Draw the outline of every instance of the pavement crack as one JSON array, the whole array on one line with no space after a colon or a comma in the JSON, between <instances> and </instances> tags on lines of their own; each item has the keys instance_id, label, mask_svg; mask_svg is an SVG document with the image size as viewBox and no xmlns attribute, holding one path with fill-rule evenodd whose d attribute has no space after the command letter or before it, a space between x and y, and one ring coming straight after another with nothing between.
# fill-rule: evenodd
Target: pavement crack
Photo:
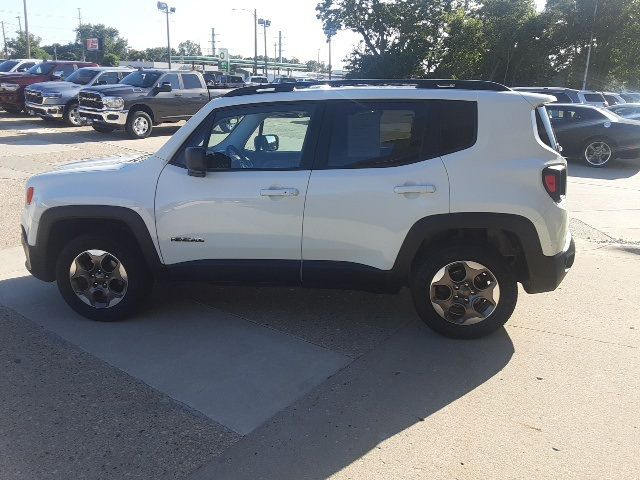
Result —
<instances>
[{"instance_id":1,"label":"pavement crack","mask_svg":"<svg viewBox=\"0 0 640 480\"><path fill-rule=\"evenodd\" d=\"M573 335L565 333L555 332L547 330L513 324L508 324L509 327L518 328L536 332L554 335L583 340L622 347L634 349L638 349L638 346L631 345L614 342L607 341L598 339Z\"/></svg>"}]
</instances>

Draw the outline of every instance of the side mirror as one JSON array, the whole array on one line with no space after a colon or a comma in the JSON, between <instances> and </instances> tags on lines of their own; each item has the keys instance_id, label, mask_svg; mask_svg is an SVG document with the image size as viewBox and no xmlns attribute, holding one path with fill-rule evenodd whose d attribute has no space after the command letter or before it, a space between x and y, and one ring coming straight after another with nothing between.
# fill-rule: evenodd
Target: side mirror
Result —
<instances>
[{"instance_id":1,"label":"side mirror","mask_svg":"<svg viewBox=\"0 0 640 480\"><path fill-rule=\"evenodd\" d=\"M187 147L185 151L185 159L188 175L196 177L206 177L207 163L206 150L202 147Z\"/></svg>"},{"instance_id":2,"label":"side mirror","mask_svg":"<svg viewBox=\"0 0 640 480\"><path fill-rule=\"evenodd\" d=\"M260 135L255 137L254 142L254 146L256 151L260 151L273 152L279 150L279 139L278 135L272 134L266 135Z\"/></svg>"},{"instance_id":3,"label":"side mirror","mask_svg":"<svg viewBox=\"0 0 640 480\"><path fill-rule=\"evenodd\" d=\"M156 90L158 93L163 92L170 92L172 91L172 87L170 82L164 82L162 83L156 87Z\"/></svg>"}]
</instances>

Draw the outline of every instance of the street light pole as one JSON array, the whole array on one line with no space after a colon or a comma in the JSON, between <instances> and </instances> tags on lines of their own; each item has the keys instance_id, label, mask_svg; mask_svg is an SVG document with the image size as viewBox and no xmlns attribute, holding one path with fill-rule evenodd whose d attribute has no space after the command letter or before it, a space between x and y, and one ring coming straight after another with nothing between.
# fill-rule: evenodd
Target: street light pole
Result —
<instances>
[{"instance_id":1,"label":"street light pole","mask_svg":"<svg viewBox=\"0 0 640 480\"><path fill-rule=\"evenodd\" d=\"M332 36L336 35L337 31L338 30L334 27L326 27L324 31L325 35L327 36L328 50L329 56L328 60L329 80L333 79L332 78L332 69L331 46L331 40Z\"/></svg>"},{"instance_id":2,"label":"street light pole","mask_svg":"<svg viewBox=\"0 0 640 480\"><path fill-rule=\"evenodd\" d=\"M31 58L31 55L30 42L28 24L27 9L27 5L26 0L23 0L24 13L25 27L26 42L27 54L27 58Z\"/></svg>"},{"instance_id":3,"label":"street light pole","mask_svg":"<svg viewBox=\"0 0 640 480\"><path fill-rule=\"evenodd\" d=\"M258 22L257 9L253 9L253 11L247 9L239 8L233 8L232 11L244 11L249 13L253 15L254 19L254 58L253 71L253 75L257 75L258 63Z\"/></svg>"},{"instance_id":4,"label":"street light pole","mask_svg":"<svg viewBox=\"0 0 640 480\"><path fill-rule=\"evenodd\" d=\"M171 53L170 40L169 17L169 13L173 14L176 10L175 7L169 7L167 3L163 2L157 2L157 6L158 10L166 14L167 43L168 63L168 68L171 69Z\"/></svg>"},{"instance_id":5,"label":"street light pole","mask_svg":"<svg viewBox=\"0 0 640 480\"><path fill-rule=\"evenodd\" d=\"M590 60L593 42L594 26L597 14L598 8L598 1L596 0L595 3L593 18L591 27L590 42L588 47L588 51L585 69L584 75L583 79L582 90L586 90L587 84L588 73L590 64Z\"/></svg>"},{"instance_id":6,"label":"street light pole","mask_svg":"<svg viewBox=\"0 0 640 480\"><path fill-rule=\"evenodd\" d=\"M267 42L267 38L266 29L271 25L271 21L267 19L264 19L260 18L257 23L263 26L264 38L264 48L265 56L264 63L265 75L268 79L268 61Z\"/></svg>"}]
</instances>

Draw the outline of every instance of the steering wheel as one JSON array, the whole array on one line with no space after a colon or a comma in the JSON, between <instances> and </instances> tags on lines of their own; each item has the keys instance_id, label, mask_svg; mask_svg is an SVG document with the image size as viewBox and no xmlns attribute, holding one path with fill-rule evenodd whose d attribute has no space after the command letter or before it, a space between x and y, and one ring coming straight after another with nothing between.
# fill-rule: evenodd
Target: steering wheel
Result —
<instances>
[{"instance_id":1,"label":"steering wheel","mask_svg":"<svg viewBox=\"0 0 640 480\"><path fill-rule=\"evenodd\" d=\"M231 144L226 147L226 154L232 159L231 166L233 168L253 168L254 166L250 158L242 154L238 148Z\"/></svg>"}]
</instances>

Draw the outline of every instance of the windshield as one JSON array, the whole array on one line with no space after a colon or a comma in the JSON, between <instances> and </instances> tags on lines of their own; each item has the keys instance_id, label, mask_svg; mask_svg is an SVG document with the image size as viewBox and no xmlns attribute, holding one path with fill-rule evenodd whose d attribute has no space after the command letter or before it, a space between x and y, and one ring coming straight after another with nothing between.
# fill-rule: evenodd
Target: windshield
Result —
<instances>
[{"instance_id":1,"label":"windshield","mask_svg":"<svg viewBox=\"0 0 640 480\"><path fill-rule=\"evenodd\" d=\"M8 72L20 62L12 60L8 60L1 63L0 64L0 72Z\"/></svg>"},{"instance_id":2,"label":"windshield","mask_svg":"<svg viewBox=\"0 0 640 480\"><path fill-rule=\"evenodd\" d=\"M35 65L25 72L34 75L48 75L55 68L56 64L54 63L42 63Z\"/></svg>"},{"instance_id":3,"label":"windshield","mask_svg":"<svg viewBox=\"0 0 640 480\"><path fill-rule=\"evenodd\" d=\"M153 86L162 74L158 72L145 72L137 71L131 73L122 79L119 83L138 87L142 87L147 88Z\"/></svg>"},{"instance_id":4,"label":"windshield","mask_svg":"<svg viewBox=\"0 0 640 480\"><path fill-rule=\"evenodd\" d=\"M86 85L94 79L99 72L95 70L78 69L80 70L77 70L67 77L66 81L79 85Z\"/></svg>"}]
</instances>

